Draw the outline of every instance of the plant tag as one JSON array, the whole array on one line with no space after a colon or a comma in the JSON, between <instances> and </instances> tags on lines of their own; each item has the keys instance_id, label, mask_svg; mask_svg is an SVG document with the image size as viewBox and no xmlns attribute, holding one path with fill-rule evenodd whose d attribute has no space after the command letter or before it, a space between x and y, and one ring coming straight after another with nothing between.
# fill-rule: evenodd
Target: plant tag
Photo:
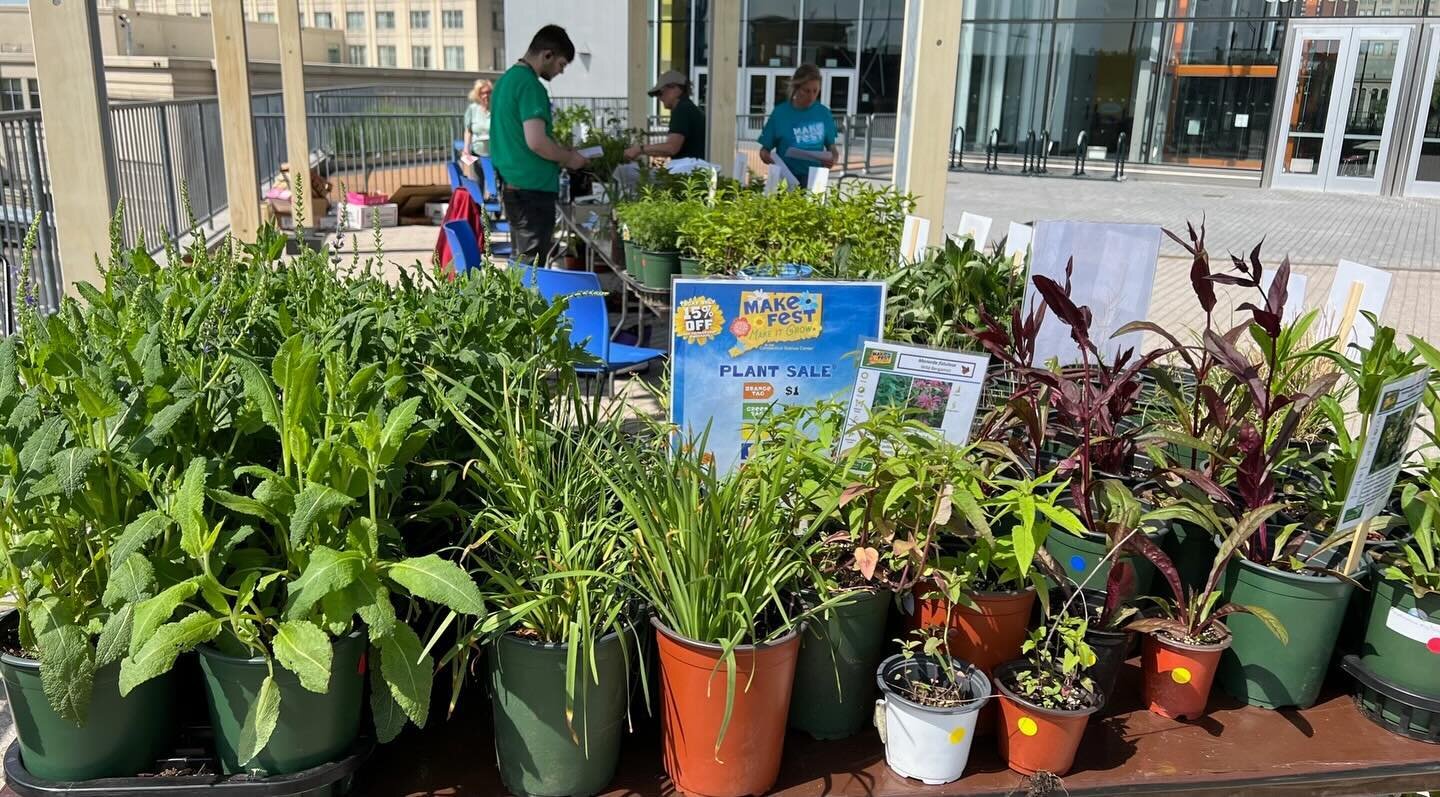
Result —
<instances>
[{"instance_id":1,"label":"plant tag","mask_svg":"<svg viewBox=\"0 0 1440 797\"><path fill-rule=\"evenodd\" d=\"M1366 435L1342 509L1337 531L1349 530L1379 515L1388 502L1404 460L1410 435L1424 396L1429 373L1427 369L1382 386L1376 410L1366 423Z\"/></svg>"},{"instance_id":2,"label":"plant tag","mask_svg":"<svg viewBox=\"0 0 1440 797\"><path fill-rule=\"evenodd\" d=\"M846 414L847 422L841 445L842 450L856 445L861 437L855 426L866 421L874 409L901 407L913 411L917 420L938 431L949 442L961 446L966 443L976 414L989 361L988 355L876 342L865 342Z\"/></svg>"},{"instance_id":3,"label":"plant tag","mask_svg":"<svg viewBox=\"0 0 1440 797\"><path fill-rule=\"evenodd\" d=\"M830 177L830 169L818 166L809 168L807 183L807 187L810 192L816 194L822 194L827 191Z\"/></svg>"},{"instance_id":4,"label":"plant tag","mask_svg":"<svg viewBox=\"0 0 1440 797\"><path fill-rule=\"evenodd\" d=\"M956 233L957 238L969 237L973 239L977 250L982 250L987 246L990 229L993 223L992 219L988 217L963 211Z\"/></svg>"},{"instance_id":5,"label":"plant tag","mask_svg":"<svg viewBox=\"0 0 1440 797\"><path fill-rule=\"evenodd\" d=\"M1396 607L1391 607L1387 615L1386 627L1400 635L1425 645L1431 653L1440 654L1440 624L1422 617L1415 616Z\"/></svg>"},{"instance_id":6,"label":"plant tag","mask_svg":"<svg viewBox=\"0 0 1440 797\"><path fill-rule=\"evenodd\" d=\"M921 216L907 215L905 218L899 255L899 264L903 266L916 262L923 256L929 236L930 221Z\"/></svg>"}]
</instances>

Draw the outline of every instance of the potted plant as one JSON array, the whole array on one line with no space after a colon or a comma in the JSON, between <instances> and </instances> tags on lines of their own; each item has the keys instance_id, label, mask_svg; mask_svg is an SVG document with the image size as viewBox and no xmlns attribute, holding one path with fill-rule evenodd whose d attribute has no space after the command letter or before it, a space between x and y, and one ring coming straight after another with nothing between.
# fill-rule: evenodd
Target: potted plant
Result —
<instances>
[{"instance_id":1,"label":"potted plant","mask_svg":"<svg viewBox=\"0 0 1440 797\"><path fill-rule=\"evenodd\" d=\"M790 493L792 470L747 468L728 474L719 473L705 451L705 439L684 442L673 454L668 436L661 435L658 453L632 449L607 477L635 526L627 541L634 560L630 570L636 588L652 609L660 663L662 735L665 769L680 792L718 797L766 793L778 775L802 620L830 607L823 602L797 608L791 597L817 583L808 560L788 522L782 502Z\"/></svg>"},{"instance_id":2,"label":"potted plant","mask_svg":"<svg viewBox=\"0 0 1440 797\"><path fill-rule=\"evenodd\" d=\"M1037 627L1023 645L1024 658L1006 664L995 671L994 682L1000 705L1001 723L999 738L1001 755L1012 770L1028 775L1043 771L1061 777L1070 770L1090 715L1101 707L1102 701L1084 670L1093 663L1094 654L1084 640L1086 624L1080 617L1059 617Z\"/></svg>"},{"instance_id":3,"label":"potted plant","mask_svg":"<svg viewBox=\"0 0 1440 797\"><path fill-rule=\"evenodd\" d=\"M629 528L604 477L619 451L630 445L623 428L623 416L581 396L573 378L564 379L550 402L516 402L513 397L544 390L553 373L543 360L519 363L498 390L481 395L467 389L441 392L441 401L474 441L477 456L462 468L475 490L478 506L466 548L474 573L487 587L488 602L496 612L489 621L470 630L459 643L486 642L496 755L503 782L513 794L558 797L599 793L612 780L618 761L631 680L637 661L632 600L625 587L630 557L620 541ZM477 419L493 415L496 425L481 425ZM465 407L487 408L476 415Z\"/></svg>"},{"instance_id":4,"label":"potted plant","mask_svg":"<svg viewBox=\"0 0 1440 797\"><path fill-rule=\"evenodd\" d=\"M943 634L924 635L923 642L913 638L903 641L903 652L887 658L879 667L875 680L883 696L874 721L885 745L887 766L904 777L917 779L929 785L949 783L963 775L973 743L979 711L991 695L990 679L977 668L947 655Z\"/></svg>"}]
</instances>

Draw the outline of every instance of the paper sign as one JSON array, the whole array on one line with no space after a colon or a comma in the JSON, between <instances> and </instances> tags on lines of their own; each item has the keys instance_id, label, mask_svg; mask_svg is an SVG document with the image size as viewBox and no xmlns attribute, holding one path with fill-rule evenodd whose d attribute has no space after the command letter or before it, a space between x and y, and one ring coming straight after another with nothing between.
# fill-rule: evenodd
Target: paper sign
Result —
<instances>
[{"instance_id":1,"label":"paper sign","mask_svg":"<svg viewBox=\"0 0 1440 797\"><path fill-rule=\"evenodd\" d=\"M1147 318L1160 246L1161 227L1154 225L1078 222L1074 221L1041 221L1035 225L1030 274L1047 276L1063 286L1067 261L1074 257L1071 298L1077 306L1089 306L1093 317L1089 338L1110 361L1124 348L1139 348L1143 342L1141 332L1112 337L1123 325ZM1047 314L1037 336L1035 362L1037 366L1057 357L1063 366L1080 361L1080 350L1071 338L1069 328L1051 312ZM1041 301L1032 281L1027 281L1025 307L1027 312Z\"/></svg>"},{"instance_id":2,"label":"paper sign","mask_svg":"<svg viewBox=\"0 0 1440 797\"><path fill-rule=\"evenodd\" d=\"M1409 441L1425 390L1429 373L1428 369L1383 386L1380 393L1380 403L1368 422L1364 446L1358 458L1354 475L1343 505L1338 530L1342 531L1353 528L1378 515L1387 505L1406 454Z\"/></svg>"},{"instance_id":3,"label":"paper sign","mask_svg":"<svg viewBox=\"0 0 1440 797\"><path fill-rule=\"evenodd\" d=\"M781 160L777 159L769 167L764 192L766 196L774 195L782 184L792 187L798 187L798 181Z\"/></svg>"},{"instance_id":4,"label":"paper sign","mask_svg":"<svg viewBox=\"0 0 1440 797\"><path fill-rule=\"evenodd\" d=\"M1234 117L1234 121L1233 126L1236 128L1248 128L1249 124L1249 114L1236 114Z\"/></svg>"},{"instance_id":5,"label":"paper sign","mask_svg":"<svg viewBox=\"0 0 1440 797\"><path fill-rule=\"evenodd\" d=\"M993 222L991 218L967 212L963 212L956 234L960 238L970 237L974 239L977 248L983 248L987 245L990 228Z\"/></svg>"},{"instance_id":6,"label":"paper sign","mask_svg":"<svg viewBox=\"0 0 1440 797\"><path fill-rule=\"evenodd\" d=\"M924 255L929 237L930 221L926 218L907 214L905 218L899 255L899 265L911 264L919 261Z\"/></svg>"},{"instance_id":7,"label":"paper sign","mask_svg":"<svg viewBox=\"0 0 1440 797\"><path fill-rule=\"evenodd\" d=\"M807 180L807 188L811 193L820 194L825 193L828 188L829 179L831 174L830 169L823 167L810 167Z\"/></svg>"},{"instance_id":8,"label":"paper sign","mask_svg":"<svg viewBox=\"0 0 1440 797\"><path fill-rule=\"evenodd\" d=\"M578 154L588 159L596 158L602 156L604 152L603 147L598 145L577 150Z\"/></svg>"},{"instance_id":9,"label":"paper sign","mask_svg":"<svg viewBox=\"0 0 1440 797\"><path fill-rule=\"evenodd\" d=\"M1293 324L1305 312L1308 283L1308 276L1291 270L1287 284L1287 300L1283 310L1283 321L1285 325ZM1267 295L1270 290L1277 272L1272 269L1265 272L1262 277L1262 285Z\"/></svg>"},{"instance_id":10,"label":"paper sign","mask_svg":"<svg viewBox=\"0 0 1440 797\"><path fill-rule=\"evenodd\" d=\"M672 339L671 419L685 440L708 431L707 446L720 470L728 471L747 458L757 435L757 424L774 405L810 404L827 399L842 399L855 383L857 357L867 342L880 338L884 316L885 287L883 283L795 280L680 279L673 281L671 307L675 333Z\"/></svg>"},{"instance_id":11,"label":"paper sign","mask_svg":"<svg viewBox=\"0 0 1440 797\"><path fill-rule=\"evenodd\" d=\"M1375 329L1362 313L1369 312L1379 316L1385 306L1393 275L1385 271L1347 260L1340 260L1328 300L1322 312L1323 318L1321 323L1322 335L1326 336L1339 334L1344 323L1352 288L1356 283L1360 284L1359 300L1345 345L1337 350L1348 353L1350 345L1368 349L1373 341Z\"/></svg>"},{"instance_id":12,"label":"paper sign","mask_svg":"<svg viewBox=\"0 0 1440 797\"><path fill-rule=\"evenodd\" d=\"M1010 222L1006 238L1004 254L1007 258L1023 261L1029 252L1033 238L1033 229L1028 225Z\"/></svg>"},{"instance_id":13,"label":"paper sign","mask_svg":"<svg viewBox=\"0 0 1440 797\"><path fill-rule=\"evenodd\" d=\"M1387 628L1402 636L1425 645L1431 653L1440 654L1440 624L1423 617L1411 614L1397 607L1391 607L1388 611L1386 621ZM1419 612L1419 608L1412 610Z\"/></svg>"},{"instance_id":14,"label":"paper sign","mask_svg":"<svg viewBox=\"0 0 1440 797\"><path fill-rule=\"evenodd\" d=\"M743 183L747 177L748 171L748 154L743 152L737 152L735 157L732 169L732 178Z\"/></svg>"},{"instance_id":15,"label":"paper sign","mask_svg":"<svg viewBox=\"0 0 1440 797\"><path fill-rule=\"evenodd\" d=\"M988 355L965 353L877 342L865 344L847 412L846 432L843 437L842 450L859 443L860 435L853 427L869 418L872 410L891 407L906 408L910 417L940 431L945 439L957 445L967 443L976 413L989 360Z\"/></svg>"},{"instance_id":16,"label":"paper sign","mask_svg":"<svg viewBox=\"0 0 1440 797\"><path fill-rule=\"evenodd\" d=\"M1201 121L1197 119L1191 119L1187 121L1187 135L1192 136L1196 136L1201 134Z\"/></svg>"}]
</instances>

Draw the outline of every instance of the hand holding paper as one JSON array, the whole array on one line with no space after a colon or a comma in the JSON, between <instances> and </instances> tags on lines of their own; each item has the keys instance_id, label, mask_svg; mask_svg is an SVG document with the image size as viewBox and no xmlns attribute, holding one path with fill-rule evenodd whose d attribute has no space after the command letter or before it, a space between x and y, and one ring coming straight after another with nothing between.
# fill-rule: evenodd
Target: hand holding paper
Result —
<instances>
[{"instance_id":1,"label":"hand holding paper","mask_svg":"<svg viewBox=\"0 0 1440 797\"><path fill-rule=\"evenodd\" d=\"M834 163L835 159L834 155L828 149L824 150L813 150L801 149L792 146L784 153L784 157L794 159L800 159L813 161L828 167Z\"/></svg>"}]
</instances>

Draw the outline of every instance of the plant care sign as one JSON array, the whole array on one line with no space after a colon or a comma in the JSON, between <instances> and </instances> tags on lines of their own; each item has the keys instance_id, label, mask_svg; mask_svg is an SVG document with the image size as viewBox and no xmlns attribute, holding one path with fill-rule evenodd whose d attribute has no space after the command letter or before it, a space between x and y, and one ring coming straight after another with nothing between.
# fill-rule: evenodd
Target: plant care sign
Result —
<instances>
[{"instance_id":1,"label":"plant care sign","mask_svg":"<svg viewBox=\"0 0 1440 797\"><path fill-rule=\"evenodd\" d=\"M841 445L842 450L854 446L861 439L854 427L868 419L872 411L885 408L902 408L912 418L940 432L946 440L957 445L966 444L974 420L989 359L988 355L957 352L877 342L865 344L847 412L846 432Z\"/></svg>"},{"instance_id":2,"label":"plant care sign","mask_svg":"<svg viewBox=\"0 0 1440 797\"><path fill-rule=\"evenodd\" d=\"M675 279L672 294L673 325L671 418L680 434L694 438L705 434L709 453L721 469L729 470L749 456L759 422L775 405L804 405L839 397L855 383L856 358L866 342L880 338L884 316L885 286L879 282L698 279Z\"/></svg>"},{"instance_id":3,"label":"plant care sign","mask_svg":"<svg viewBox=\"0 0 1440 797\"><path fill-rule=\"evenodd\" d=\"M1428 369L1387 384L1380 391L1377 411L1368 419L1366 436L1342 510L1338 529L1343 531L1353 528L1377 516L1387 505L1406 454L1410 438L1425 391L1429 373Z\"/></svg>"}]
</instances>

